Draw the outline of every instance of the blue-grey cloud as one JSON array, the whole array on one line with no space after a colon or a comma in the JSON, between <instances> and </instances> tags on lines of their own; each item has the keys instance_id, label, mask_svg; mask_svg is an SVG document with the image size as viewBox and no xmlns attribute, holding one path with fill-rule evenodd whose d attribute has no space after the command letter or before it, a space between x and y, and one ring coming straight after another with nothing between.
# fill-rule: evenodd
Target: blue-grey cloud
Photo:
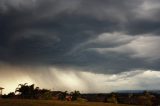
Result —
<instances>
[{"instance_id":1,"label":"blue-grey cloud","mask_svg":"<svg viewBox=\"0 0 160 106\"><path fill-rule=\"evenodd\" d=\"M158 64L160 55L158 55L160 51L157 49L159 45L159 31L160 21L158 20L160 8L157 6L160 2L156 0L151 1L147 0L136 0L132 1L128 0L123 0L120 2L116 0L77 0L32 0L24 1L26 0L0 0L0 61L16 65L47 66L67 67L83 69L99 73L117 73L137 69L152 69L159 70L160 66ZM147 46L141 46L143 45L149 45Z\"/></svg>"}]
</instances>

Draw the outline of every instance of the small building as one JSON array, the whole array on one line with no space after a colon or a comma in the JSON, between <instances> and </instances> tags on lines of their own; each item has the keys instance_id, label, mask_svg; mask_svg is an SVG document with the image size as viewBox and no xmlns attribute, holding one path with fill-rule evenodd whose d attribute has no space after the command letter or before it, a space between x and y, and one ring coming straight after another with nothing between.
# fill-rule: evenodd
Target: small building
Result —
<instances>
[{"instance_id":1,"label":"small building","mask_svg":"<svg viewBox=\"0 0 160 106\"><path fill-rule=\"evenodd\" d=\"M4 88L0 87L0 97L2 94L2 92Z\"/></svg>"}]
</instances>

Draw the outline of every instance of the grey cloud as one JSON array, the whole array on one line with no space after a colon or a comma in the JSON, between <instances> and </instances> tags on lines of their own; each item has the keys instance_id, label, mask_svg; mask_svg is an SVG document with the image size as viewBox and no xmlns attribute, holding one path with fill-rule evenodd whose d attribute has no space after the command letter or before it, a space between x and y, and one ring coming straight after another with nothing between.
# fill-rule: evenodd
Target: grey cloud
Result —
<instances>
[{"instance_id":1,"label":"grey cloud","mask_svg":"<svg viewBox=\"0 0 160 106\"><path fill-rule=\"evenodd\" d=\"M157 64L159 58L158 51L153 54L151 53L152 49L151 49L153 45L155 51L159 44L159 39L151 41L152 42L156 41L150 47L146 47L146 49L140 48L145 51L135 51L138 49L136 47L131 50L129 46L127 50L122 48L123 52L113 52L112 50L120 46L124 46L128 44L136 39L138 39L132 35L140 36L143 34L150 33L148 40L153 36L157 36L159 33L159 21L151 17L146 19L144 14L141 13L145 10L142 10L144 2L150 3L149 1L141 0L136 0L132 1L128 0L122 0L121 2L117 2L117 0L100 0L102 1L94 0L51 0L31 0L27 1L23 0L0 0L0 32L1 36L0 41L0 60L4 62L11 63L17 65L26 65L49 66L68 67L79 68L99 73L116 73L130 70L135 69L158 69L160 68ZM93 50L98 48L110 48L113 49L105 54L102 54ZM150 63L143 58L141 58L144 52L145 57L153 57L158 59L154 59ZM153 10L154 12L153 17L158 15L159 8L157 8ZM134 59L130 54L134 52L138 53ZM105 33L111 34L110 36L106 37L101 35ZM113 31L117 33L118 36L112 35ZM118 35L120 33L125 35ZM145 40L145 43L149 42ZM142 12L137 12L140 10ZM156 1L152 1L155 2L160 2Z\"/></svg>"},{"instance_id":2,"label":"grey cloud","mask_svg":"<svg viewBox=\"0 0 160 106\"><path fill-rule=\"evenodd\" d=\"M3 13L10 11L12 9L21 10L19 11L23 10L26 10L34 7L35 5L34 6L35 0L26 0L28 1L24 0L1 0L0 3L1 3L0 6L0 12Z\"/></svg>"}]
</instances>

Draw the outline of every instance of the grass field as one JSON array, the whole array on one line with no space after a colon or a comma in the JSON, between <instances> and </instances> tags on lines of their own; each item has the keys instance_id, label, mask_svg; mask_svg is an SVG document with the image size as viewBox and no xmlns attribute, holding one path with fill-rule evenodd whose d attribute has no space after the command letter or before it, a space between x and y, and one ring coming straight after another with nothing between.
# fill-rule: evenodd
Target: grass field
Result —
<instances>
[{"instance_id":1,"label":"grass field","mask_svg":"<svg viewBox=\"0 0 160 106\"><path fill-rule=\"evenodd\" d=\"M65 102L59 101L43 100L0 100L0 106L133 106L131 105L116 104L104 103L98 103L84 102L85 103L79 102Z\"/></svg>"}]
</instances>

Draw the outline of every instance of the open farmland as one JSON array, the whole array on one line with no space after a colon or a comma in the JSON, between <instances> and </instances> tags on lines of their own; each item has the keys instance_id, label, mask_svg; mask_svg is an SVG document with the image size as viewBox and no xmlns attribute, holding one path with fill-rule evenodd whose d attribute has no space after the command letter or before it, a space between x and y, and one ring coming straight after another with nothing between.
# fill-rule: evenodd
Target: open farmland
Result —
<instances>
[{"instance_id":1,"label":"open farmland","mask_svg":"<svg viewBox=\"0 0 160 106\"><path fill-rule=\"evenodd\" d=\"M130 105L116 104L104 103L88 102L64 102L60 101L44 100L0 100L0 106L132 106L134 105Z\"/></svg>"}]
</instances>

